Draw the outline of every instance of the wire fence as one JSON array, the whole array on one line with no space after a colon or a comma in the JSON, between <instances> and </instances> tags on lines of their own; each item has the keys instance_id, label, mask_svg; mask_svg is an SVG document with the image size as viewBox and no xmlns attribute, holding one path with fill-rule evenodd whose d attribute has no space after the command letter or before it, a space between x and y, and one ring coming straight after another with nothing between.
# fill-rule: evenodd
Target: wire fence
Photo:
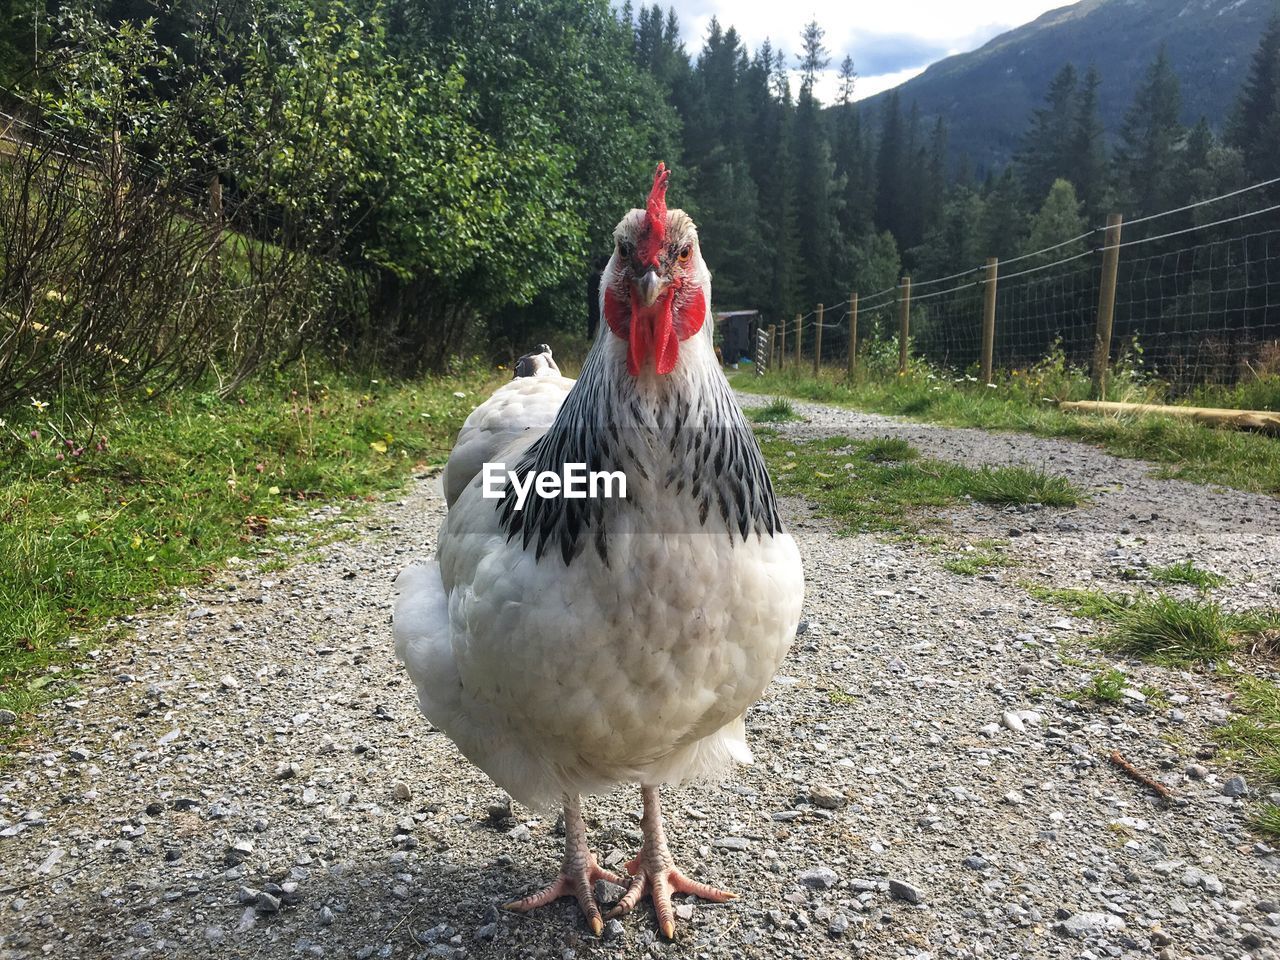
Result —
<instances>
[{"instance_id":1,"label":"wire fence","mask_svg":"<svg viewBox=\"0 0 1280 960\"><path fill-rule=\"evenodd\" d=\"M915 360L989 381L1051 361L1090 372L1096 394L1104 395L1109 374L1120 366L1131 376L1159 382L1175 396L1207 386L1230 386L1252 378L1280 375L1280 204L1267 204L1264 189L1280 182L1277 178L1123 224L1117 214L1104 226L1019 256L922 281L905 277L896 285L861 298L853 291L848 303L777 322L763 361L771 370L791 364L818 370L841 366L852 376L873 350L883 359L894 340L902 373ZM1220 206L1231 199L1234 211Z\"/></svg>"}]
</instances>

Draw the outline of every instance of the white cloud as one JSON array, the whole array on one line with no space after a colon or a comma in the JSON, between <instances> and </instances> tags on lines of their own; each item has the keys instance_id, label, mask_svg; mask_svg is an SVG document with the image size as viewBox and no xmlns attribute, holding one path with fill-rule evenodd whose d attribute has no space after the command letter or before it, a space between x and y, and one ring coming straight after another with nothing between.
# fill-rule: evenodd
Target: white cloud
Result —
<instances>
[{"instance_id":1,"label":"white cloud","mask_svg":"<svg viewBox=\"0 0 1280 960\"><path fill-rule=\"evenodd\" d=\"M714 15L724 29L732 25L752 51L767 38L794 62L804 24L814 18L826 30L825 42L832 57L832 72L818 84L820 100L831 102L835 96L835 69L846 54L852 55L859 77L855 92L858 98L869 96L909 79L940 58L973 49L1000 33L1031 20L1049 10L1069 5L1076 0L982 0L980 5L944 0L897 0L893 3L867 4L814 0L807 6L790 7L772 0L688 0L676 9L687 49L695 57Z\"/></svg>"}]
</instances>

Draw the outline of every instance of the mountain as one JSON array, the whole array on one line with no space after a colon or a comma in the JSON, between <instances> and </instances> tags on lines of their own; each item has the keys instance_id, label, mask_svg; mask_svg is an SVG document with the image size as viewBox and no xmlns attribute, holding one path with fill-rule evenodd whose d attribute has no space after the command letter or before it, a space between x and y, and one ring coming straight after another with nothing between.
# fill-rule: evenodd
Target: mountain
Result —
<instances>
[{"instance_id":1,"label":"mountain","mask_svg":"<svg viewBox=\"0 0 1280 960\"><path fill-rule=\"evenodd\" d=\"M949 127L953 157L967 156L978 172L1001 169L1012 157L1034 109L1041 105L1050 80L1066 62L1073 63L1081 73L1091 64L1098 66L1102 81L1099 93L1101 118L1111 136L1116 133L1147 68L1163 43L1181 83L1184 123L1193 124L1203 115L1219 131L1229 115L1266 22L1277 9L1276 0L1080 0L996 37L975 51L945 58L897 88L904 113L916 101L924 118L944 117ZM875 129L887 92L860 102Z\"/></svg>"}]
</instances>

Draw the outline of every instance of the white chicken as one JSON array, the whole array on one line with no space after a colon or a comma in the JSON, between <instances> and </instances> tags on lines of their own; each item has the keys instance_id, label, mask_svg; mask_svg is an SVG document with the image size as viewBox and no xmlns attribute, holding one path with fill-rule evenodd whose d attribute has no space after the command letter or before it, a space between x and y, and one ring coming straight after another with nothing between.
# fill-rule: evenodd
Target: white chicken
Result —
<instances>
[{"instance_id":1,"label":"white chicken","mask_svg":"<svg viewBox=\"0 0 1280 960\"><path fill-rule=\"evenodd\" d=\"M517 800L536 809L563 803L566 849L560 876L548 888L507 905L524 912L564 896L575 896L594 934L604 927L593 881L608 877L588 847L579 797L638 782L643 797L642 842L623 896L608 916L625 914L650 895L662 934L674 936L673 893L724 901L733 895L690 879L676 868L665 838L658 787L722 774L732 761L751 762L743 718L775 673L795 633L802 603L803 575L797 546L783 528L762 454L716 359L709 322L710 279L690 217L665 205L668 173L660 163L645 209L632 209L614 230L615 250L601 280L603 323L576 383L548 369L502 386L466 420L444 475L449 511L440 531L436 563L409 567L398 577L394 624L397 651L416 686L424 715L451 737L463 753ZM482 465L499 462L520 477L583 463L591 471L623 471L626 498L561 498L531 489L520 510L511 482L499 500L484 496Z\"/></svg>"}]
</instances>

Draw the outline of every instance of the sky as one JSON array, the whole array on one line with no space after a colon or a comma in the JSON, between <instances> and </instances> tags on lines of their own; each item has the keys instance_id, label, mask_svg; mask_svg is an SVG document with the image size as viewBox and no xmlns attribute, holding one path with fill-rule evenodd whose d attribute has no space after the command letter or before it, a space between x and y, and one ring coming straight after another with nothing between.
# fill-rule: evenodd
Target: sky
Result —
<instances>
[{"instance_id":1,"label":"sky","mask_svg":"<svg viewBox=\"0 0 1280 960\"><path fill-rule=\"evenodd\" d=\"M675 6L687 51L696 56L713 15L725 27L733 25L752 51L766 38L786 52L791 63L799 49L802 27L813 18L826 30L825 42L831 56L830 68L817 86L818 98L827 103L834 101L838 87L836 76L844 55L852 55L858 76L854 97L862 99L899 84L923 71L929 64L950 55L975 49L996 35L1030 21L1049 10L1070 5L1074 0L898 0L874 3L856 3L849 0L811 0L808 4L771 0L687 0Z\"/></svg>"}]
</instances>

